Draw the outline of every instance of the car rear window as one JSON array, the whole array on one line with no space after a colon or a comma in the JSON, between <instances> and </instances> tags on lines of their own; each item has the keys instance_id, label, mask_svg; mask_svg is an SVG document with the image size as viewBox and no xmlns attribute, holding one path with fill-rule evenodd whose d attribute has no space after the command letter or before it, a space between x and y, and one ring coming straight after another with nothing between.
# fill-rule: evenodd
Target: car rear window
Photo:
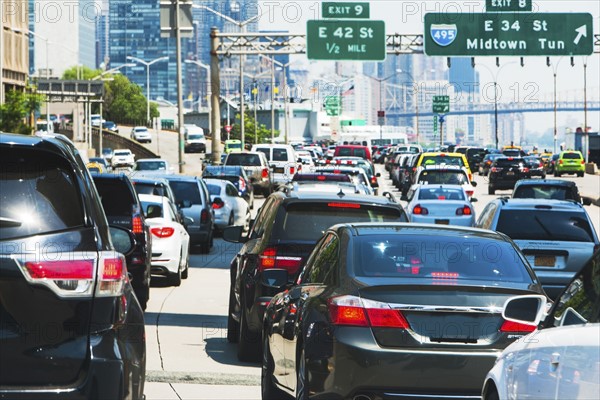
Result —
<instances>
[{"instance_id":1,"label":"car rear window","mask_svg":"<svg viewBox=\"0 0 600 400\"><path fill-rule=\"evenodd\" d=\"M266 157L268 161L271 161L270 148L256 148L255 150L264 154L265 154Z\"/></svg>"},{"instance_id":2,"label":"car rear window","mask_svg":"<svg viewBox=\"0 0 600 400\"><path fill-rule=\"evenodd\" d=\"M421 165L453 165L464 166L464 163L462 157L452 156L430 155L428 156L423 156L421 163Z\"/></svg>"},{"instance_id":3,"label":"car rear window","mask_svg":"<svg viewBox=\"0 0 600 400\"><path fill-rule=\"evenodd\" d=\"M136 163L136 165L134 169L138 171L147 171L166 170L166 163L163 161L143 161L145 162L140 162Z\"/></svg>"},{"instance_id":4,"label":"car rear window","mask_svg":"<svg viewBox=\"0 0 600 400\"><path fill-rule=\"evenodd\" d=\"M132 153L128 152L118 151L120 152L116 152L115 151L114 156L128 156Z\"/></svg>"},{"instance_id":5,"label":"car rear window","mask_svg":"<svg viewBox=\"0 0 600 400\"><path fill-rule=\"evenodd\" d=\"M288 154L286 149L273 148L273 157L272 161L291 161L289 160L288 159Z\"/></svg>"},{"instance_id":6,"label":"car rear window","mask_svg":"<svg viewBox=\"0 0 600 400\"><path fill-rule=\"evenodd\" d=\"M201 205L202 203L201 194L197 183L195 182L173 181L169 181L170 186L177 202L188 201L192 202L190 204Z\"/></svg>"},{"instance_id":7,"label":"car rear window","mask_svg":"<svg viewBox=\"0 0 600 400\"><path fill-rule=\"evenodd\" d=\"M50 233L84 225L84 214L78 185L72 169L64 159L49 153L23 149L2 150L2 161L0 165L0 240Z\"/></svg>"},{"instance_id":8,"label":"car rear window","mask_svg":"<svg viewBox=\"0 0 600 400\"><path fill-rule=\"evenodd\" d=\"M437 188L421 188L419 191L419 200L465 200L464 191L462 190L451 188L435 187Z\"/></svg>"},{"instance_id":9,"label":"car rear window","mask_svg":"<svg viewBox=\"0 0 600 400\"><path fill-rule=\"evenodd\" d=\"M545 240L560 241L593 242L594 239L590 225L586 216L583 212L575 212L535 209L537 210L504 210L501 212L496 230L506 234L514 240Z\"/></svg>"},{"instance_id":10,"label":"car rear window","mask_svg":"<svg viewBox=\"0 0 600 400\"><path fill-rule=\"evenodd\" d=\"M565 159L580 159L582 158L581 154L577 153L563 153L562 158Z\"/></svg>"},{"instance_id":11,"label":"car rear window","mask_svg":"<svg viewBox=\"0 0 600 400\"><path fill-rule=\"evenodd\" d=\"M232 153L227 156L226 163L228 165L256 166L261 166L261 162L259 156L255 154Z\"/></svg>"},{"instance_id":12,"label":"car rear window","mask_svg":"<svg viewBox=\"0 0 600 400\"><path fill-rule=\"evenodd\" d=\"M490 282L511 282L531 284L532 278L518 252L510 243L483 237L461 236L447 236L429 233L420 233L408 235L367 235L356 238L351 264L356 276L405 278L408 280L418 278L430 278L433 284L439 283L446 284L466 280L474 280Z\"/></svg>"},{"instance_id":13,"label":"car rear window","mask_svg":"<svg viewBox=\"0 0 600 400\"><path fill-rule=\"evenodd\" d=\"M462 185L468 183L468 179L466 175L463 171L442 171L433 170L431 171L423 171L419 176L419 183L432 184L455 184Z\"/></svg>"},{"instance_id":14,"label":"car rear window","mask_svg":"<svg viewBox=\"0 0 600 400\"><path fill-rule=\"evenodd\" d=\"M274 236L280 240L301 241L317 241L330 226L340 223L357 222L399 222L406 221L401 210L391 207L367 205L358 203L349 203L336 199L326 202L312 203L306 202L292 203L281 209L275 222L275 229Z\"/></svg>"},{"instance_id":15,"label":"car rear window","mask_svg":"<svg viewBox=\"0 0 600 400\"><path fill-rule=\"evenodd\" d=\"M145 216L147 217L145 218L160 218L164 216L162 205L163 204L152 202L147 202L141 201L141 205Z\"/></svg>"},{"instance_id":16,"label":"car rear window","mask_svg":"<svg viewBox=\"0 0 600 400\"><path fill-rule=\"evenodd\" d=\"M212 184L207 184L207 187L210 195L212 195L219 196L221 192L221 186Z\"/></svg>"},{"instance_id":17,"label":"car rear window","mask_svg":"<svg viewBox=\"0 0 600 400\"><path fill-rule=\"evenodd\" d=\"M512 198L529 198L542 199L565 200L576 200L571 189L565 186L537 185L521 185L516 188Z\"/></svg>"},{"instance_id":18,"label":"car rear window","mask_svg":"<svg viewBox=\"0 0 600 400\"><path fill-rule=\"evenodd\" d=\"M95 186L101 198L103 207L107 216L115 217L118 216L131 216L137 206L137 201L133 198L128 186L124 181L117 179L105 179L94 177Z\"/></svg>"},{"instance_id":19,"label":"car rear window","mask_svg":"<svg viewBox=\"0 0 600 400\"><path fill-rule=\"evenodd\" d=\"M504 157L506 158L499 158L495 161L495 165L504 167L505 166L514 166L524 162L525 161L521 158L514 158L512 157L508 158Z\"/></svg>"},{"instance_id":20,"label":"car rear window","mask_svg":"<svg viewBox=\"0 0 600 400\"><path fill-rule=\"evenodd\" d=\"M167 196L166 189L162 186L149 183L134 182L134 188L138 194L144 194L162 196Z\"/></svg>"}]
</instances>

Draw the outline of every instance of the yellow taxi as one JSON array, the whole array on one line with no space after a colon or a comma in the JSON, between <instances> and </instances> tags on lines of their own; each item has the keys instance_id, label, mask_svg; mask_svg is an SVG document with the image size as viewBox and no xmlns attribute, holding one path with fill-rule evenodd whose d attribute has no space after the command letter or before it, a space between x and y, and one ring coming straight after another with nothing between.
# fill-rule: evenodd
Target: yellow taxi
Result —
<instances>
[{"instance_id":1,"label":"yellow taxi","mask_svg":"<svg viewBox=\"0 0 600 400\"><path fill-rule=\"evenodd\" d=\"M100 173L104 173L105 171L104 167L101 163L95 162L90 162L86 164L87 169L91 172Z\"/></svg>"},{"instance_id":2,"label":"yellow taxi","mask_svg":"<svg viewBox=\"0 0 600 400\"><path fill-rule=\"evenodd\" d=\"M455 165L463 167L467 170L470 182L473 178L472 173L469 167L467 159L465 155L460 153L453 153L431 152L426 152L420 154L419 158L416 163L415 168L422 166L437 165Z\"/></svg>"}]
</instances>

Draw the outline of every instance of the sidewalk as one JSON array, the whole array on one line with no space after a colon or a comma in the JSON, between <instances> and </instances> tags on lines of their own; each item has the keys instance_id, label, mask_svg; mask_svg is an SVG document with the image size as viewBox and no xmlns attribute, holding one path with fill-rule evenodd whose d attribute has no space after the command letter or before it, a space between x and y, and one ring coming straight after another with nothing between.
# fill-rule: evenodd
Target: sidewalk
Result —
<instances>
[{"instance_id":1,"label":"sidewalk","mask_svg":"<svg viewBox=\"0 0 600 400\"><path fill-rule=\"evenodd\" d=\"M145 388L146 400L207 400L228 399L251 400L259 400L261 397L261 391L260 386L206 385L200 384L166 383L146 382Z\"/></svg>"}]
</instances>

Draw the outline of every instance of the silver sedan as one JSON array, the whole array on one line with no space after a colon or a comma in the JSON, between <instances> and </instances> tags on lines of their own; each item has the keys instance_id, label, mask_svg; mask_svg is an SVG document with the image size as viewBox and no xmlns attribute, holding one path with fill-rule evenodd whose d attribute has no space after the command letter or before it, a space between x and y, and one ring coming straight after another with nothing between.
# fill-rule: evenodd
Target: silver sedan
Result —
<instances>
[{"instance_id":1,"label":"silver sedan","mask_svg":"<svg viewBox=\"0 0 600 400\"><path fill-rule=\"evenodd\" d=\"M209 191L215 218L215 225L217 229L221 230L228 226L234 225L243 226L246 231L249 227L251 216L248 203L240 196L238 191L232 183L226 180L214 179L204 179Z\"/></svg>"},{"instance_id":2,"label":"silver sedan","mask_svg":"<svg viewBox=\"0 0 600 400\"><path fill-rule=\"evenodd\" d=\"M469 200L464 188L460 185L414 185L408 194L409 202L406 209L410 222L465 226L472 227L475 223L475 211Z\"/></svg>"}]
</instances>

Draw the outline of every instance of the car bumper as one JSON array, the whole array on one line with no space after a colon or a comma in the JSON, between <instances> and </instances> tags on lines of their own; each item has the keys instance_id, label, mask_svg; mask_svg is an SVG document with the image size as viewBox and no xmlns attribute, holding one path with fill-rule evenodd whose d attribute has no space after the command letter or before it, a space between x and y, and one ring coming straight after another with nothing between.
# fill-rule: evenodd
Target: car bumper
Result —
<instances>
[{"instance_id":1,"label":"car bumper","mask_svg":"<svg viewBox=\"0 0 600 400\"><path fill-rule=\"evenodd\" d=\"M181 246L173 240L167 241L160 243L162 241L155 238L154 237L152 245L152 253L151 270L152 274L163 275L169 272L176 273L179 268L181 252Z\"/></svg>"},{"instance_id":2,"label":"car bumper","mask_svg":"<svg viewBox=\"0 0 600 400\"><path fill-rule=\"evenodd\" d=\"M445 397L479 399L485 376L492 367L500 351L496 350L469 351L443 350L424 351L417 349L406 350L383 348L376 343L370 328L338 327L335 331L330 358L325 358L321 348L314 353L307 349L307 367L309 368L310 390L319 393L315 399L347 399L363 394L372 398L391 399L416 397L421 398L441 399Z\"/></svg>"},{"instance_id":3,"label":"car bumper","mask_svg":"<svg viewBox=\"0 0 600 400\"><path fill-rule=\"evenodd\" d=\"M472 227L474 226L475 221L473 216L469 217L460 217L452 216L454 217L434 216L429 216L411 215L410 222L417 223L423 223L445 225L461 226Z\"/></svg>"},{"instance_id":4,"label":"car bumper","mask_svg":"<svg viewBox=\"0 0 600 400\"><path fill-rule=\"evenodd\" d=\"M556 168L556 171L560 173L569 172L584 172L585 170L585 166L583 165L578 165L574 166L560 166Z\"/></svg>"},{"instance_id":5,"label":"car bumper","mask_svg":"<svg viewBox=\"0 0 600 400\"><path fill-rule=\"evenodd\" d=\"M203 153L207 152L206 151L206 144L202 143L196 143L192 144L189 144L185 145L185 152L192 153L198 152Z\"/></svg>"}]
</instances>

